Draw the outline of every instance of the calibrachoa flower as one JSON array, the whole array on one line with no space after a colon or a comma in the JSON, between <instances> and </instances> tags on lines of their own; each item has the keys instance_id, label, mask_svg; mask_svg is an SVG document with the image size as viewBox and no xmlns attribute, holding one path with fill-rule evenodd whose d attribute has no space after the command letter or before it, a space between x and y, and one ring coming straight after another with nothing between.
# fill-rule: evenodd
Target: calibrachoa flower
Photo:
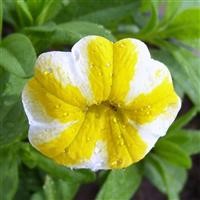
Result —
<instances>
[{"instance_id":1,"label":"calibrachoa flower","mask_svg":"<svg viewBox=\"0 0 200 200\"><path fill-rule=\"evenodd\" d=\"M33 146L45 155L51 158L60 164L75 168L89 168L93 170L102 169L124 168L142 159L150 150L155 144L159 137L164 136L168 128L175 118L180 108L181 104L180 100L174 90L170 74L166 66L160 62L152 59L146 45L141 41L134 39L124 39L114 43L102 37L96 36L87 36L76 43L72 48L72 52L66 52L54 51L41 54L37 60L35 68L35 76L28 82L23 91L22 99L25 111L28 117L30 126L29 131L29 140Z\"/></svg>"}]
</instances>

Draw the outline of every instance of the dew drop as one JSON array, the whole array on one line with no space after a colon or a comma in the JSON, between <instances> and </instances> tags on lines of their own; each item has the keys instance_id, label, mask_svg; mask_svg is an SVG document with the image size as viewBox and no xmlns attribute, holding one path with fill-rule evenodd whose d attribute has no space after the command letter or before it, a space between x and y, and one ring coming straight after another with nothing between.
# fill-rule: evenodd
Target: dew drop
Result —
<instances>
[{"instance_id":1,"label":"dew drop","mask_svg":"<svg viewBox=\"0 0 200 200\"><path fill-rule=\"evenodd\" d=\"M49 71L44 71L44 74L45 76L49 74Z\"/></svg>"},{"instance_id":2,"label":"dew drop","mask_svg":"<svg viewBox=\"0 0 200 200\"><path fill-rule=\"evenodd\" d=\"M115 166L117 163L117 161L113 161L112 163L111 161L111 166Z\"/></svg>"},{"instance_id":3,"label":"dew drop","mask_svg":"<svg viewBox=\"0 0 200 200\"><path fill-rule=\"evenodd\" d=\"M79 60L79 53L77 52L74 53L75 59L75 60Z\"/></svg>"},{"instance_id":4,"label":"dew drop","mask_svg":"<svg viewBox=\"0 0 200 200\"><path fill-rule=\"evenodd\" d=\"M148 115L151 113L148 111L145 113Z\"/></svg>"},{"instance_id":5,"label":"dew drop","mask_svg":"<svg viewBox=\"0 0 200 200\"><path fill-rule=\"evenodd\" d=\"M95 66L92 62L90 66L91 68L95 67Z\"/></svg>"},{"instance_id":6,"label":"dew drop","mask_svg":"<svg viewBox=\"0 0 200 200\"><path fill-rule=\"evenodd\" d=\"M113 122L116 123L117 121L117 119L115 118L113 118Z\"/></svg>"},{"instance_id":7,"label":"dew drop","mask_svg":"<svg viewBox=\"0 0 200 200\"><path fill-rule=\"evenodd\" d=\"M55 107L56 109L60 108L60 104L57 104Z\"/></svg>"},{"instance_id":8,"label":"dew drop","mask_svg":"<svg viewBox=\"0 0 200 200\"><path fill-rule=\"evenodd\" d=\"M94 151L96 154L100 152L100 149L98 148L97 147Z\"/></svg>"},{"instance_id":9,"label":"dew drop","mask_svg":"<svg viewBox=\"0 0 200 200\"><path fill-rule=\"evenodd\" d=\"M69 115L68 113L64 112L63 115L65 117Z\"/></svg>"},{"instance_id":10,"label":"dew drop","mask_svg":"<svg viewBox=\"0 0 200 200\"><path fill-rule=\"evenodd\" d=\"M106 67L110 67L110 63L108 63L107 62Z\"/></svg>"},{"instance_id":11,"label":"dew drop","mask_svg":"<svg viewBox=\"0 0 200 200\"><path fill-rule=\"evenodd\" d=\"M102 76L102 72L98 72L98 76Z\"/></svg>"}]
</instances>

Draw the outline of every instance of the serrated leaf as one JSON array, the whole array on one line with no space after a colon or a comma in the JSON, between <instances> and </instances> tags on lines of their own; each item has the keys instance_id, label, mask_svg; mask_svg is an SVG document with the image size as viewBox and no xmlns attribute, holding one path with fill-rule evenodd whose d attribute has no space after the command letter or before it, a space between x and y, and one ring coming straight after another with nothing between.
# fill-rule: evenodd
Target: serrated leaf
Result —
<instances>
[{"instance_id":1,"label":"serrated leaf","mask_svg":"<svg viewBox=\"0 0 200 200\"><path fill-rule=\"evenodd\" d=\"M141 172L137 166L135 165L134 165L125 169L117 170L112 170L108 176L100 191L97 196L96 200L115 200L113 199L122 200L129 200L134 193L135 193L139 186L141 182L141 178L142 176Z\"/></svg>"},{"instance_id":2,"label":"serrated leaf","mask_svg":"<svg viewBox=\"0 0 200 200\"><path fill-rule=\"evenodd\" d=\"M20 34L16 33L17 34L12 34L5 38L0 45L0 48L4 50L1 51L5 54L1 55L0 53L1 56L5 55L6 57L0 59L1 61L0 65L10 72L15 74L21 77L24 77L32 75L33 67L34 64L36 59L36 54L31 42L25 35Z\"/></svg>"},{"instance_id":3,"label":"serrated leaf","mask_svg":"<svg viewBox=\"0 0 200 200\"><path fill-rule=\"evenodd\" d=\"M94 23L78 21L73 21L71 22L65 23L57 25L55 36L51 39L57 44L73 44L83 37L89 35L97 35L102 36L113 41L115 39L111 32L106 29L101 25L99 25Z\"/></svg>"},{"instance_id":4,"label":"serrated leaf","mask_svg":"<svg viewBox=\"0 0 200 200\"><path fill-rule=\"evenodd\" d=\"M162 140L161 140L157 143L156 144L155 149L155 153L161 157L169 162L170 162L178 166L184 167L186 168L190 168L192 164L192 162L188 154L181 148L175 143L168 141L164 139Z\"/></svg>"},{"instance_id":5,"label":"serrated leaf","mask_svg":"<svg viewBox=\"0 0 200 200\"><path fill-rule=\"evenodd\" d=\"M16 155L17 155L15 151L16 150L14 147L10 146L11 147L4 148L0 148L0 190L0 199L5 200L12 200L16 192L18 183L18 163L17 165L18 160Z\"/></svg>"},{"instance_id":6,"label":"serrated leaf","mask_svg":"<svg viewBox=\"0 0 200 200\"><path fill-rule=\"evenodd\" d=\"M95 173L89 170L84 169L76 170L72 170L64 166L56 164L54 161L44 156L34 149L29 145L25 143L22 143L21 146L21 156L23 161L27 166L32 167L36 167L36 166L47 173L53 177L59 178L68 181L72 181L84 183L94 181L95 179Z\"/></svg>"}]
</instances>

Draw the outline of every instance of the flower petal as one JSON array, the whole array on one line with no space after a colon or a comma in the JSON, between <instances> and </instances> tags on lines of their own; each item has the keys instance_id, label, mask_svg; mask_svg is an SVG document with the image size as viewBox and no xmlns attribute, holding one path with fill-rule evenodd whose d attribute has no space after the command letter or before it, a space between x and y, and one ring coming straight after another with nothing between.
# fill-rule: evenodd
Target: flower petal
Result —
<instances>
[{"instance_id":1,"label":"flower petal","mask_svg":"<svg viewBox=\"0 0 200 200\"><path fill-rule=\"evenodd\" d=\"M122 119L122 115L113 111L113 110L106 105L93 106L93 107L89 109L81 126L76 135L69 145L65 147L65 151L59 151L61 152L52 158L61 164L75 168L89 168L95 170L99 169L122 168L127 166L141 159L145 156L146 152L146 146L147 146L140 136L136 129L127 122L123 121L127 119ZM52 156L53 153L49 150L56 142L54 140L50 141L50 142L40 146L40 150L48 156ZM57 138L59 139L62 144L62 139ZM60 146L59 143L56 145Z\"/></svg>"},{"instance_id":2,"label":"flower petal","mask_svg":"<svg viewBox=\"0 0 200 200\"><path fill-rule=\"evenodd\" d=\"M143 124L139 124L132 120L131 118L128 120L131 125L135 128L137 129L139 134L142 139L147 145L146 153L148 153L155 144L159 138L165 135L168 129L176 117L177 114L180 109L181 105L181 102L179 98L176 103L169 106L164 112L157 116L154 120Z\"/></svg>"},{"instance_id":3,"label":"flower petal","mask_svg":"<svg viewBox=\"0 0 200 200\"><path fill-rule=\"evenodd\" d=\"M91 104L97 104L107 99L110 93L111 86L112 82L112 71L113 47L113 43L108 40L102 37L98 36L87 36L82 39L73 46L72 51L73 54L76 59L75 58L76 65L80 66L79 71L85 73L88 75L87 82L89 79L89 83L88 88L90 88L93 98Z\"/></svg>"},{"instance_id":4,"label":"flower petal","mask_svg":"<svg viewBox=\"0 0 200 200\"><path fill-rule=\"evenodd\" d=\"M142 42L138 40L134 39L124 39L115 43L113 47L113 76L112 87L110 97L111 101L115 102L117 105L126 103L126 97L131 89L132 89L131 81L137 76L136 74L137 68L139 68L148 61L150 60L150 55L148 50L145 44Z\"/></svg>"}]
</instances>

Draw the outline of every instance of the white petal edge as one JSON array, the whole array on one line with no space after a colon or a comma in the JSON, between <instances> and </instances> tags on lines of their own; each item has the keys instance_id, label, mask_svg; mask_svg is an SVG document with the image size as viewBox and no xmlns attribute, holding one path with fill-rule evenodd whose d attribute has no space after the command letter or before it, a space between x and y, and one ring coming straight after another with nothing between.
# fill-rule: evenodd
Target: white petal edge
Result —
<instances>
[{"instance_id":1,"label":"white petal edge","mask_svg":"<svg viewBox=\"0 0 200 200\"><path fill-rule=\"evenodd\" d=\"M83 52L87 50L81 49L77 50L79 43L80 42L76 43L72 49L72 52L68 52L54 51L41 54L37 59L35 68L37 68L43 72L47 71L48 72L52 72L57 80L61 83L62 86L65 86L69 84L73 86L78 87L83 95L84 96L85 96L88 102L91 102L92 96L91 91L89 85L88 74L87 70L88 64L87 66L86 62L81 62L81 60L87 60L87 57L85 52ZM82 54L84 56L79 58L78 53Z\"/></svg>"},{"instance_id":2,"label":"white petal edge","mask_svg":"<svg viewBox=\"0 0 200 200\"><path fill-rule=\"evenodd\" d=\"M137 129L139 134L142 139L147 145L146 154L152 149L159 138L164 136L167 132L168 129L175 119L181 107L181 101L179 97L177 104L172 106L170 106L166 109L165 113L160 114L156 119L151 122L141 125L135 123L134 121L130 120L129 121L130 124Z\"/></svg>"},{"instance_id":3,"label":"white petal edge","mask_svg":"<svg viewBox=\"0 0 200 200\"><path fill-rule=\"evenodd\" d=\"M127 95L125 100L126 104L129 104L135 98L141 94L143 94L147 93L151 91L163 81L163 79L167 77L171 82L171 76L169 71L167 67L162 63L156 60L152 59L151 59L149 51L146 45L142 42L138 40L134 39L132 39L133 44L136 45L138 56L138 60L136 64L135 69L136 70L131 81L130 82L130 89Z\"/></svg>"},{"instance_id":4,"label":"white petal edge","mask_svg":"<svg viewBox=\"0 0 200 200\"><path fill-rule=\"evenodd\" d=\"M74 169L87 168L93 170L91 171L96 171L102 169L110 169L110 168L108 164L108 156L106 148L106 146L105 142L101 141L97 141L96 144L94 151L90 159L84 161L79 164L72 165L68 165L66 166Z\"/></svg>"}]
</instances>

